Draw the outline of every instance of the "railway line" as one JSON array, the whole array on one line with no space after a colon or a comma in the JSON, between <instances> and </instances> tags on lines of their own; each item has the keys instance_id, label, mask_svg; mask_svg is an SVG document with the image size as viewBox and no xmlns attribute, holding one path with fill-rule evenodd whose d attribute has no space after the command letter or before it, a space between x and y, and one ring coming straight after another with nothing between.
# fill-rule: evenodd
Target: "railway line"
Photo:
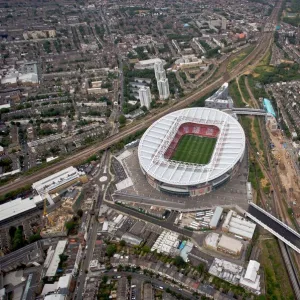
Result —
<instances>
[{"instance_id":1,"label":"railway line","mask_svg":"<svg viewBox=\"0 0 300 300\"><path fill-rule=\"evenodd\" d=\"M40 170L33 174L26 176L21 176L16 180L8 183L0 187L0 195L2 195L32 183L40 179L56 172L71 165L77 164L85 160L93 154L110 147L114 144L119 142L123 139L140 130L146 129L151 124L166 114L183 108L190 105L201 97L212 91L222 85L225 81L229 81L245 72L249 65L255 66L266 53L270 46L273 38L273 31L271 32L264 32L259 39L257 45L254 49L245 59L235 66L235 67L231 72L227 74L226 78L220 77L213 82L194 92L193 94L186 97L179 102L170 107L158 112L156 115L150 115L137 123L137 124L118 133L98 143L70 156L55 164ZM277 17L282 1L280 1L273 10L272 14L269 18L269 23L275 22L275 17L277 20Z\"/></svg>"}]
</instances>

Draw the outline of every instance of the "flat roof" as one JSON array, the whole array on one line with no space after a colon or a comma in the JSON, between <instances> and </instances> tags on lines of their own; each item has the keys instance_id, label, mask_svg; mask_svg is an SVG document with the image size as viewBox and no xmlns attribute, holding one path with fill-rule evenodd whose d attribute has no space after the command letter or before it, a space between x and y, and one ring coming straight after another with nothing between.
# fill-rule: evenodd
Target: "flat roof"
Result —
<instances>
[{"instance_id":1,"label":"flat roof","mask_svg":"<svg viewBox=\"0 0 300 300\"><path fill-rule=\"evenodd\" d=\"M242 249L243 245L239 240L229 237L225 235L222 235L219 241L218 246L224 249L226 249L233 252L240 252Z\"/></svg>"},{"instance_id":2,"label":"flat roof","mask_svg":"<svg viewBox=\"0 0 300 300\"><path fill-rule=\"evenodd\" d=\"M0 205L0 221L3 221L17 215L30 210L36 208L36 204L42 201L41 197L38 195L39 196L35 196L32 198L26 198L24 199L18 198L9 202Z\"/></svg>"},{"instance_id":3,"label":"flat roof","mask_svg":"<svg viewBox=\"0 0 300 300\"><path fill-rule=\"evenodd\" d=\"M47 268L46 276L51 277L55 276L57 271L58 266L60 261L59 255L63 253L65 249L67 242L67 240L63 240L58 242L53 256L50 265L48 269Z\"/></svg>"},{"instance_id":4,"label":"flat roof","mask_svg":"<svg viewBox=\"0 0 300 300\"><path fill-rule=\"evenodd\" d=\"M215 227L217 226L219 221L221 217L223 212L223 208L219 206L217 207L216 207L215 211L209 225L211 226L209 227Z\"/></svg>"},{"instance_id":5,"label":"flat roof","mask_svg":"<svg viewBox=\"0 0 300 300\"><path fill-rule=\"evenodd\" d=\"M60 185L66 183L66 181L72 180L72 179L80 176L80 173L75 167L71 166L45 178L36 182L32 185L33 189L35 189L39 192L43 192L48 191L55 188Z\"/></svg>"},{"instance_id":6,"label":"flat roof","mask_svg":"<svg viewBox=\"0 0 300 300\"><path fill-rule=\"evenodd\" d=\"M140 165L146 173L155 179L168 184L184 186L195 185L209 182L220 177L233 168L243 157L245 149L245 134L243 129L239 122L231 116L217 109L199 107L197 108L187 108L173 112L161 118L152 124L144 134L140 141L138 151L138 156ZM198 124L213 125L219 127L220 131L210 162L205 165L190 164L182 162L175 162L165 158L164 154L177 133L179 127L183 124L190 122Z\"/></svg>"}]
</instances>

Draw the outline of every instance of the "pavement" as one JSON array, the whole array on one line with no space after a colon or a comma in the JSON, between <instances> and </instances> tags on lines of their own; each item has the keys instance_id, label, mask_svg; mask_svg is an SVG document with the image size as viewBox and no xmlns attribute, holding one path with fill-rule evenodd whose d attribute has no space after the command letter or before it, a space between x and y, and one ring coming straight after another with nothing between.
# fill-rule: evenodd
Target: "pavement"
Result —
<instances>
[{"instance_id":1,"label":"pavement","mask_svg":"<svg viewBox=\"0 0 300 300\"><path fill-rule=\"evenodd\" d=\"M143 203L146 204L162 206L179 210L206 208L212 208L219 205L224 206L233 206L238 205L244 209L248 208L246 185L248 173L248 156L246 151L244 158L237 174L226 184L214 191L205 195L193 197L185 197L163 193L155 189L147 182L146 178L142 172L138 161L137 148L129 150L133 153L121 162L133 181L133 186L116 192L113 196L115 200L123 200Z\"/></svg>"}]
</instances>

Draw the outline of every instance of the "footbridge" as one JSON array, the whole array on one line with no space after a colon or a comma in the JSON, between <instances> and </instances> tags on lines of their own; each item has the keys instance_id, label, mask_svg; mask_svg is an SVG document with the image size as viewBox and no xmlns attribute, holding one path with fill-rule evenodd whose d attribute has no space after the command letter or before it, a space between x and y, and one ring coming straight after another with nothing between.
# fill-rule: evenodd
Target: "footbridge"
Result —
<instances>
[{"instance_id":1,"label":"footbridge","mask_svg":"<svg viewBox=\"0 0 300 300\"><path fill-rule=\"evenodd\" d=\"M262 109L246 108L234 108L233 107L232 112L238 115L250 115L263 116L267 115L267 113L266 111Z\"/></svg>"},{"instance_id":2,"label":"footbridge","mask_svg":"<svg viewBox=\"0 0 300 300\"><path fill-rule=\"evenodd\" d=\"M262 208L251 202L250 201L248 212L246 212L246 216L262 227L267 230L287 245L293 249L298 253L300 253L300 234L272 215L264 210Z\"/></svg>"}]
</instances>

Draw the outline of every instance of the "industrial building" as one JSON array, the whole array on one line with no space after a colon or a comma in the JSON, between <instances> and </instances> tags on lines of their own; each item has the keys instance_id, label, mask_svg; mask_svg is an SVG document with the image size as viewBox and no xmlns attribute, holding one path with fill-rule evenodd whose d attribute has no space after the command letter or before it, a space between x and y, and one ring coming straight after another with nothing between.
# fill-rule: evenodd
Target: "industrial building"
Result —
<instances>
[{"instance_id":1,"label":"industrial building","mask_svg":"<svg viewBox=\"0 0 300 300\"><path fill-rule=\"evenodd\" d=\"M225 235L220 235L217 233L209 233L206 237L204 241L204 244L206 248L227 253L233 255L237 256L241 254L243 248L243 244L241 241Z\"/></svg>"},{"instance_id":2,"label":"industrial building","mask_svg":"<svg viewBox=\"0 0 300 300\"><path fill-rule=\"evenodd\" d=\"M128 244L137 246L140 245L143 240L143 239L135 235L128 232L127 232L125 233L124 233L121 239L125 241L127 245Z\"/></svg>"},{"instance_id":3,"label":"industrial building","mask_svg":"<svg viewBox=\"0 0 300 300\"><path fill-rule=\"evenodd\" d=\"M151 249L151 251L157 251L157 253L164 253L168 255L172 253L174 250L178 248L179 244L179 239L178 241L179 234L170 231L164 230L155 242Z\"/></svg>"},{"instance_id":4,"label":"industrial building","mask_svg":"<svg viewBox=\"0 0 300 300\"><path fill-rule=\"evenodd\" d=\"M231 233L248 240L251 240L253 236L256 226L257 225L252 222L251 222L240 216L235 212L232 210L230 210L227 215L222 226L222 231Z\"/></svg>"},{"instance_id":5,"label":"industrial building","mask_svg":"<svg viewBox=\"0 0 300 300\"><path fill-rule=\"evenodd\" d=\"M26 215L39 209L43 207L43 199L39 196L41 195L37 195L32 198L26 198L24 199L18 198L9 202L0 205L0 225L11 221L22 216L22 215Z\"/></svg>"},{"instance_id":6,"label":"industrial building","mask_svg":"<svg viewBox=\"0 0 300 300\"><path fill-rule=\"evenodd\" d=\"M223 210L223 208L221 207L216 207L216 208L209 224L209 225L211 229L216 229L219 223L222 216Z\"/></svg>"},{"instance_id":7,"label":"industrial building","mask_svg":"<svg viewBox=\"0 0 300 300\"><path fill-rule=\"evenodd\" d=\"M250 260L244 276L241 277L240 281L240 285L244 287L252 292L256 294L260 294L260 277L259 273L260 263L256 262L258 261Z\"/></svg>"},{"instance_id":8,"label":"industrial building","mask_svg":"<svg viewBox=\"0 0 300 300\"><path fill-rule=\"evenodd\" d=\"M241 252L243 247L243 244L238 240L231 237L229 237L223 234L220 239L218 243L218 250L224 252L234 255L238 256Z\"/></svg>"},{"instance_id":9,"label":"industrial building","mask_svg":"<svg viewBox=\"0 0 300 300\"><path fill-rule=\"evenodd\" d=\"M32 188L39 194L42 199L47 199L51 205L54 203L50 195L58 192L63 189L68 187L73 184L77 182L81 182L85 183L87 180L85 173L80 171L73 167L69 167L45 178L34 183L33 182Z\"/></svg>"},{"instance_id":10,"label":"industrial building","mask_svg":"<svg viewBox=\"0 0 300 300\"><path fill-rule=\"evenodd\" d=\"M242 276L244 269L242 266L232 263L222 259L215 258L208 271L211 275L218 277L233 284L238 285Z\"/></svg>"}]
</instances>

